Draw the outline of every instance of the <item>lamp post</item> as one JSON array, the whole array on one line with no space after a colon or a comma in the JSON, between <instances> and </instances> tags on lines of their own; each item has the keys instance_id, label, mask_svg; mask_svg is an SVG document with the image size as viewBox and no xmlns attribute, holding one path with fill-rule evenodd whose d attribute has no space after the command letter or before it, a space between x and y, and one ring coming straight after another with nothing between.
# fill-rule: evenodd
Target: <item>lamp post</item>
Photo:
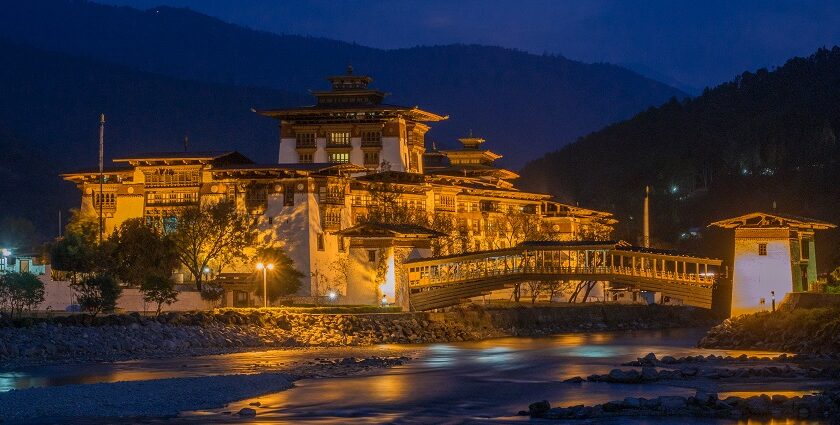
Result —
<instances>
[{"instance_id":1,"label":"lamp post","mask_svg":"<svg viewBox=\"0 0 840 425\"><path fill-rule=\"evenodd\" d=\"M771 291L771 298L772 312L775 312L776 305L775 298L775 291Z\"/></svg>"},{"instance_id":2,"label":"lamp post","mask_svg":"<svg viewBox=\"0 0 840 425\"><path fill-rule=\"evenodd\" d=\"M263 292L264 308L268 307L267 306L267 270L273 270L274 266L272 263L265 264L259 261L256 265L257 270L263 271Z\"/></svg>"}]
</instances>

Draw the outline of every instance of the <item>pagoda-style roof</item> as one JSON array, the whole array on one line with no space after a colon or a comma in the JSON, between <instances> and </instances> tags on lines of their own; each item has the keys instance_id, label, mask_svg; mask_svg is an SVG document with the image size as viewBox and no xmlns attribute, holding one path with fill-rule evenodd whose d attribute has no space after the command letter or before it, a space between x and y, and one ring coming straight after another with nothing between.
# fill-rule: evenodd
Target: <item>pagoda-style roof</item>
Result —
<instances>
[{"instance_id":1,"label":"pagoda-style roof","mask_svg":"<svg viewBox=\"0 0 840 425\"><path fill-rule=\"evenodd\" d=\"M373 80L371 77L353 75L352 65L345 75L334 76L326 78L331 84L331 90L310 92L316 99L316 105L299 107L263 110L254 110L257 114L281 120L289 120L321 122L335 122L372 121L400 117L405 117L414 121L438 121L445 120L449 116L443 116L423 110L416 106L412 107L384 104L383 100L387 93L368 87Z\"/></svg>"},{"instance_id":2,"label":"pagoda-style roof","mask_svg":"<svg viewBox=\"0 0 840 425\"><path fill-rule=\"evenodd\" d=\"M445 234L422 226L409 224L362 223L335 233L340 236L359 238L389 238L412 239L425 239L446 236Z\"/></svg>"},{"instance_id":3,"label":"pagoda-style roof","mask_svg":"<svg viewBox=\"0 0 840 425\"><path fill-rule=\"evenodd\" d=\"M339 175L360 173L366 171L364 167L350 163L285 163L283 164L235 164L220 166L213 169L214 173L237 175L249 174L258 175L263 175L273 177L287 177L314 175Z\"/></svg>"},{"instance_id":4,"label":"pagoda-style roof","mask_svg":"<svg viewBox=\"0 0 840 425\"><path fill-rule=\"evenodd\" d=\"M752 212L748 214L711 223L709 227L713 226L730 229L741 228L789 228L802 229L823 230L835 228L834 224L819 220L805 217L781 213Z\"/></svg>"},{"instance_id":5,"label":"pagoda-style roof","mask_svg":"<svg viewBox=\"0 0 840 425\"><path fill-rule=\"evenodd\" d=\"M133 166L144 165L168 165L191 164L205 164L209 163L220 164L253 164L253 161L236 151L205 151L201 152L163 152L143 153L122 157L113 158L113 163L127 163Z\"/></svg>"},{"instance_id":6,"label":"pagoda-style roof","mask_svg":"<svg viewBox=\"0 0 840 425\"><path fill-rule=\"evenodd\" d=\"M427 174L473 177L482 177L486 176L506 180L513 180L519 178L519 174L512 171L483 164L461 164L459 165L444 167L430 167Z\"/></svg>"}]
</instances>

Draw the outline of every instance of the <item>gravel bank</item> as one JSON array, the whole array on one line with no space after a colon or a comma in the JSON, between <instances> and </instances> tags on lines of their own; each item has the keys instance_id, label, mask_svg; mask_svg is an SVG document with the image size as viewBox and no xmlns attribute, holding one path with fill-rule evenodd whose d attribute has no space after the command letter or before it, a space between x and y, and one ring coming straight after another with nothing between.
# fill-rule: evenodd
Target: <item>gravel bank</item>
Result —
<instances>
[{"instance_id":1,"label":"gravel bank","mask_svg":"<svg viewBox=\"0 0 840 425\"><path fill-rule=\"evenodd\" d=\"M110 361L158 357L179 357L273 348L361 346L386 343L415 343L454 342L504 336L534 336L565 332L574 332L704 326L712 323L708 312L691 308L592 304L561 307L528 307L493 309L471 306L440 313L324 314L303 313L278 309L227 309L208 312L166 313L157 318L143 317L137 314L117 315L95 318L80 315L25 323L0 322L0 365L8 367L56 362L77 362Z\"/></svg>"},{"instance_id":2,"label":"gravel bank","mask_svg":"<svg viewBox=\"0 0 840 425\"><path fill-rule=\"evenodd\" d=\"M304 365L297 364L282 371L275 370L261 373L172 378L106 383L69 385L8 391L0 393L0 422L25 422L35 420L44 420L60 422L73 422L73 418L113 418L160 417L173 416L185 411L221 408L232 402L285 390L293 387L293 382L299 379L336 377L363 374L375 369L400 365L409 359L405 357L384 357L373 356L361 358L347 357L334 359L316 358Z\"/></svg>"}]
</instances>

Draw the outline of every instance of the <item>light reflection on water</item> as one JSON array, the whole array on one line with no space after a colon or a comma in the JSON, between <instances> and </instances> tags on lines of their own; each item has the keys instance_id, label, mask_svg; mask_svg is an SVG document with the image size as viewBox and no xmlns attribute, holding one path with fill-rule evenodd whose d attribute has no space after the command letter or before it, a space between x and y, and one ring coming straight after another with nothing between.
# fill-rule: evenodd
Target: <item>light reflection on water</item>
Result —
<instances>
[{"instance_id":1,"label":"light reflection on water","mask_svg":"<svg viewBox=\"0 0 840 425\"><path fill-rule=\"evenodd\" d=\"M234 403L222 409L188 413L169 421L195 423L241 423L244 419L222 413L228 411L235 412L255 401L260 401L257 419L249 423L297 423L301 421L330 424L359 423L449 423L476 422L506 423L528 421L513 415L535 401L547 398L554 407L601 403L631 397L653 398L662 395L693 395L696 390L661 384L617 385L594 383L573 384L560 382L568 377L605 373L621 364L651 352L676 356L703 354L740 355L743 351L721 350L701 350L693 348L704 330L678 330L611 332L588 334L569 334L543 338L506 338L474 342L402 346L398 345L381 346L383 354L404 351L420 352L419 359L393 369L378 371L376 375L298 381L294 389ZM273 350L186 359L148 360L91 367L39 370L40 375L17 371L15 376L7 375L7 385L23 387L39 381L47 385L231 373L249 373L269 370L314 356L311 351ZM664 424L677 422L669 420L623 418L597 423L618 424ZM678 423L707 424L733 424L739 422L697 419ZM333 349L333 355L358 356L357 348ZM740 424L803 424L795 421L745 421ZM813 388L775 388L781 392L810 392ZM777 353L746 352L752 355L769 356ZM742 393L755 388L732 388Z\"/></svg>"},{"instance_id":2,"label":"light reflection on water","mask_svg":"<svg viewBox=\"0 0 840 425\"><path fill-rule=\"evenodd\" d=\"M179 420L188 420L199 414L202 422L238 422L237 418L219 414L224 411L235 412L257 400L263 405L257 409L260 423L296 423L300 421L329 424L356 423L468 423L479 422L500 423L523 422L529 419L512 415L536 400L547 399L555 406L602 403L627 397L654 398L661 395L694 395L695 389L659 384L621 385L602 383L569 384L560 381L572 376L587 376L594 373L605 373L625 362L652 352L677 356L702 354L741 355L740 351L693 349L703 330L668 330L565 335L546 338L507 338L474 342L426 345L420 359L377 375L300 381L294 389L234 403L223 409L185 414ZM744 422L707 419L636 419L623 418L596 422L610 424L661 424L680 423L703 424L804 424L796 421ZM775 353L753 353L748 354L763 356Z\"/></svg>"}]
</instances>

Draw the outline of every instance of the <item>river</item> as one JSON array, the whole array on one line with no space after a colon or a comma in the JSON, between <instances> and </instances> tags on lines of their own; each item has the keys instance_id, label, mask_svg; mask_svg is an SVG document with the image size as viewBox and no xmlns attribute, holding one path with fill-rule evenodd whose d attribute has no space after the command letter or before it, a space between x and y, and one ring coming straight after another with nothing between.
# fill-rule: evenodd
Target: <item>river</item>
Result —
<instances>
[{"instance_id":1,"label":"river","mask_svg":"<svg viewBox=\"0 0 840 425\"><path fill-rule=\"evenodd\" d=\"M700 328L669 330L566 334L540 338L504 338L462 343L388 346L361 348L325 349L321 356L341 355L352 356L401 353L412 354L416 359L404 365L362 376L299 380L293 389L233 403L225 408L206 411L183 412L180 418L152 419L148 422L242 423L243 419L228 414L257 401L261 403L255 423L320 423L325 424L364 423L504 423L529 421L514 415L534 401L546 399L554 406L599 403L631 396L652 398L661 395L694 395L695 389L681 386L652 384L562 383L567 378L607 372L625 362L652 352L662 355L730 354L737 355L742 351L702 350L693 347L704 332ZM313 357L312 350L274 350L182 359L157 359L96 365L39 367L0 374L0 389L169 377L252 372ZM819 389L817 385L728 384L723 388L712 382L710 390L719 391L721 396L760 393L806 394ZM687 420L624 419L602 423L657 424L672 423L733 424L737 421L696 419ZM752 352L757 355L772 355L777 353Z\"/></svg>"}]
</instances>

